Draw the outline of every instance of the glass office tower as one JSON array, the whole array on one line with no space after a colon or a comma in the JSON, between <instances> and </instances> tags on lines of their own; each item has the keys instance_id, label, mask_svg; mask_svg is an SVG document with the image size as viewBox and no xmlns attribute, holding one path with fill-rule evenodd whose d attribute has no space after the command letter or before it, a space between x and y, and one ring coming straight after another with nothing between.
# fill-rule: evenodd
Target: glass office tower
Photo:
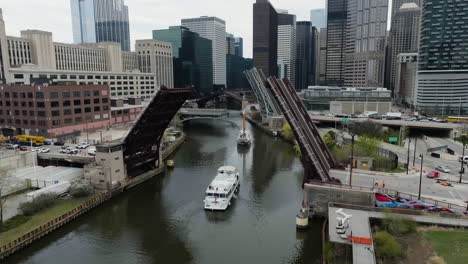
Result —
<instances>
[{"instance_id":1,"label":"glass office tower","mask_svg":"<svg viewBox=\"0 0 468 264\"><path fill-rule=\"evenodd\" d=\"M129 51L130 49L130 39L129 22L128 7L125 5L123 0L70 0L71 11L72 15L73 37L75 43L117 42L121 44L122 50Z\"/></svg>"}]
</instances>

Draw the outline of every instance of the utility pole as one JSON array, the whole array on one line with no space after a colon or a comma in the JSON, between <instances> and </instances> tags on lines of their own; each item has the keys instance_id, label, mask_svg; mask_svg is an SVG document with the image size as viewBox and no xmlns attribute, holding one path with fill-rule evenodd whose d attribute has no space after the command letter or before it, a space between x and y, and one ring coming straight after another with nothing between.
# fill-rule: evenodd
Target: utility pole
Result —
<instances>
[{"instance_id":1,"label":"utility pole","mask_svg":"<svg viewBox=\"0 0 468 264\"><path fill-rule=\"evenodd\" d=\"M351 158L350 173L349 180L349 185L352 186L352 174L354 162L354 150L355 134L350 135L352 136L352 141Z\"/></svg>"},{"instance_id":2,"label":"utility pole","mask_svg":"<svg viewBox=\"0 0 468 264\"><path fill-rule=\"evenodd\" d=\"M415 137L414 151L413 160L413 166L415 166L415 158L416 154L417 142L417 137Z\"/></svg>"},{"instance_id":3,"label":"utility pole","mask_svg":"<svg viewBox=\"0 0 468 264\"><path fill-rule=\"evenodd\" d=\"M460 175L459 183L462 183L462 176L464 172L464 164L465 160L464 156L465 156L464 154L466 145L465 141L466 137L467 136L463 135L462 134L461 139L463 145L461 161L460 160L461 164Z\"/></svg>"},{"instance_id":4,"label":"utility pole","mask_svg":"<svg viewBox=\"0 0 468 264\"><path fill-rule=\"evenodd\" d=\"M409 172L409 167L410 153L410 149L411 139L412 138L408 137L409 142L408 143L407 161L407 169L406 173L408 176Z\"/></svg>"},{"instance_id":5,"label":"utility pole","mask_svg":"<svg viewBox=\"0 0 468 264\"><path fill-rule=\"evenodd\" d=\"M421 154L419 155L421 159L420 177L419 188L418 196L418 200L422 199L421 198L421 191L422 179L423 163L423 157L425 157Z\"/></svg>"}]
</instances>

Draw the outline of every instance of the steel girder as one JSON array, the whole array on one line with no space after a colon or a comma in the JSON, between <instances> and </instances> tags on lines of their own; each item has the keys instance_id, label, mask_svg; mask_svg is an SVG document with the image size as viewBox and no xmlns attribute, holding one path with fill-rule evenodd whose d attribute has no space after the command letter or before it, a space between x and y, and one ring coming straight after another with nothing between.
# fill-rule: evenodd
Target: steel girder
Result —
<instances>
[{"instance_id":1,"label":"steel girder","mask_svg":"<svg viewBox=\"0 0 468 264\"><path fill-rule=\"evenodd\" d=\"M255 96L260 106L260 111L263 118L267 118L271 116L277 116L281 114L281 111L279 107L273 97L273 94L265 87L264 83L266 79L262 71L255 68L251 68L253 69L244 71L244 73L251 86Z\"/></svg>"},{"instance_id":2,"label":"steel girder","mask_svg":"<svg viewBox=\"0 0 468 264\"><path fill-rule=\"evenodd\" d=\"M304 168L304 184L310 180L319 180L329 182L331 181L336 182L337 180L332 178L329 173L330 169L335 167L335 162L328 148L322 139L315 125L309 115L303 103L297 94L291 83L288 79L279 80L274 77L269 77L267 81L266 85L272 92L291 127L301 150L301 158Z\"/></svg>"},{"instance_id":3,"label":"steel girder","mask_svg":"<svg viewBox=\"0 0 468 264\"><path fill-rule=\"evenodd\" d=\"M127 173L129 177L134 177L159 166L160 145L164 132L169 124L186 100L193 98L195 91L191 88L179 88L169 89L163 86L152 99L141 114L135 124L127 134L123 140L125 144L124 158L127 169Z\"/></svg>"}]
</instances>

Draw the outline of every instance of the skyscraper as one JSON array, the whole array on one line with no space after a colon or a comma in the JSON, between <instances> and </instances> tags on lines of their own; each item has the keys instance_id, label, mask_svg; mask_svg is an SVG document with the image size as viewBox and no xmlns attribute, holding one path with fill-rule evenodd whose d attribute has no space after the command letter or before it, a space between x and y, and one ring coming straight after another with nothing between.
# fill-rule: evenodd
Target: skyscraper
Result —
<instances>
[{"instance_id":1,"label":"skyscraper","mask_svg":"<svg viewBox=\"0 0 468 264\"><path fill-rule=\"evenodd\" d=\"M327 42L327 30L326 28L322 28L320 29L319 38L319 46L320 44L319 53L319 61L320 59L319 66L319 84L321 85L325 85L326 83L326 62Z\"/></svg>"},{"instance_id":2,"label":"skyscraper","mask_svg":"<svg viewBox=\"0 0 468 264\"><path fill-rule=\"evenodd\" d=\"M296 16L288 13L286 10L278 10L278 52L277 58L278 66L279 71L277 75L280 78L287 78L292 81L293 87L295 84L295 77L296 73L295 69L296 49Z\"/></svg>"},{"instance_id":3,"label":"skyscraper","mask_svg":"<svg viewBox=\"0 0 468 264\"><path fill-rule=\"evenodd\" d=\"M348 14L347 7L348 0L328 0L327 11L327 40L326 63L326 73L325 80L327 85L332 86L342 86L344 83L344 69L345 47L346 36L347 14Z\"/></svg>"},{"instance_id":4,"label":"skyscraper","mask_svg":"<svg viewBox=\"0 0 468 264\"><path fill-rule=\"evenodd\" d=\"M388 0L376 0L374 1L357 1L357 4L348 5L347 28L346 32L345 59L345 73L344 84L347 86L362 87L383 87L384 79L385 47L386 36L387 32Z\"/></svg>"},{"instance_id":5,"label":"skyscraper","mask_svg":"<svg viewBox=\"0 0 468 264\"><path fill-rule=\"evenodd\" d=\"M233 34L226 33L226 54L229 54L234 55L235 53L235 39Z\"/></svg>"},{"instance_id":6,"label":"skyscraper","mask_svg":"<svg viewBox=\"0 0 468 264\"><path fill-rule=\"evenodd\" d=\"M259 69L261 69L266 76L276 76L278 72L277 69L277 60L278 44L277 40L278 30L278 16L275 9L268 0L257 0L253 7L253 65Z\"/></svg>"},{"instance_id":7,"label":"skyscraper","mask_svg":"<svg viewBox=\"0 0 468 264\"><path fill-rule=\"evenodd\" d=\"M182 19L181 24L185 27L189 28L190 31L198 33L202 37L211 40L213 49L212 51L213 71L213 83L217 85L226 85L226 28L225 21L220 19L216 17L212 17L202 16L203 17L196 18Z\"/></svg>"},{"instance_id":8,"label":"skyscraper","mask_svg":"<svg viewBox=\"0 0 468 264\"><path fill-rule=\"evenodd\" d=\"M70 0L72 18L73 36L75 43L117 42L121 44L122 50L129 51L130 49L130 39L129 22L128 7L125 5L123 0Z\"/></svg>"},{"instance_id":9,"label":"skyscraper","mask_svg":"<svg viewBox=\"0 0 468 264\"><path fill-rule=\"evenodd\" d=\"M172 43L174 71L174 83L175 87L184 87L190 85L194 87L200 96L204 96L210 93L213 88L213 74L212 51L212 42L211 40L200 37L198 33L192 32L188 28L180 26L172 26L167 29L153 30L153 39Z\"/></svg>"},{"instance_id":10,"label":"skyscraper","mask_svg":"<svg viewBox=\"0 0 468 264\"><path fill-rule=\"evenodd\" d=\"M424 0L422 8L418 66L417 108L429 114L440 114L444 115L457 114L464 114L468 113L468 46L468 37L467 33L468 23L467 15L468 1L446 0Z\"/></svg>"},{"instance_id":11,"label":"skyscraper","mask_svg":"<svg viewBox=\"0 0 468 264\"><path fill-rule=\"evenodd\" d=\"M392 20L391 33L391 54L390 71L391 69L390 78L390 89L394 89L396 85L396 80L397 58L400 53L417 53L419 46L420 17L421 13L421 8L416 3L412 2L413 3L403 3L399 9L395 10L394 16Z\"/></svg>"},{"instance_id":12,"label":"skyscraper","mask_svg":"<svg viewBox=\"0 0 468 264\"><path fill-rule=\"evenodd\" d=\"M235 55L242 57L243 57L243 38L241 37L235 37Z\"/></svg>"},{"instance_id":13,"label":"skyscraper","mask_svg":"<svg viewBox=\"0 0 468 264\"><path fill-rule=\"evenodd\" d=\"M312 24L313 27L316 27L319 32L322 28L326 28L327 26L327 10L326 8L322 8L320 9L312 9L310 12L310 20Z\"/></svg>"},{"instance_id":14,"label":"skyscraper","mask_svg":"<svg viewBox=\"0 0 468 264\"><path fill-rule=\"evenodd\" d=\"M296 86L295 86L298 91L305 89L311 84L312 76L311 70L312 70L311 56L312 52L312 27L310 21L298 21L296 24Z\"/></svg>"}]
</instances>

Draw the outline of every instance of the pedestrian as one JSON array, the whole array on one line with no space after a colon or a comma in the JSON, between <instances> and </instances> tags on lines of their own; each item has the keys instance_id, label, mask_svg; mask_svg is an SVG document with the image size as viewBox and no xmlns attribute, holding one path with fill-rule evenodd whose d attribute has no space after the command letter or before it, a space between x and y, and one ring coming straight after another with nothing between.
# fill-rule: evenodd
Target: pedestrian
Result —
<instances>
[{"instance_id":1,"label":"pedestrian","mask_svg":"<svg viewBox=\"0 0 468 264\"><path fill-rule=\"evenodd\" d=\"M379 182L378 179L375 179L375 187L378 187Z\"/></svg>"},{"instance_id":2,"label":"pedestrian","mask_svg":"<svg viewBox=\"0 0 468 264\"><path fill-rule=\"evenodd\" d=\"M382 188L385 188L385 184L386 184L384 179L383 181L382 179Z\"/></svg>"}]
</instances>

